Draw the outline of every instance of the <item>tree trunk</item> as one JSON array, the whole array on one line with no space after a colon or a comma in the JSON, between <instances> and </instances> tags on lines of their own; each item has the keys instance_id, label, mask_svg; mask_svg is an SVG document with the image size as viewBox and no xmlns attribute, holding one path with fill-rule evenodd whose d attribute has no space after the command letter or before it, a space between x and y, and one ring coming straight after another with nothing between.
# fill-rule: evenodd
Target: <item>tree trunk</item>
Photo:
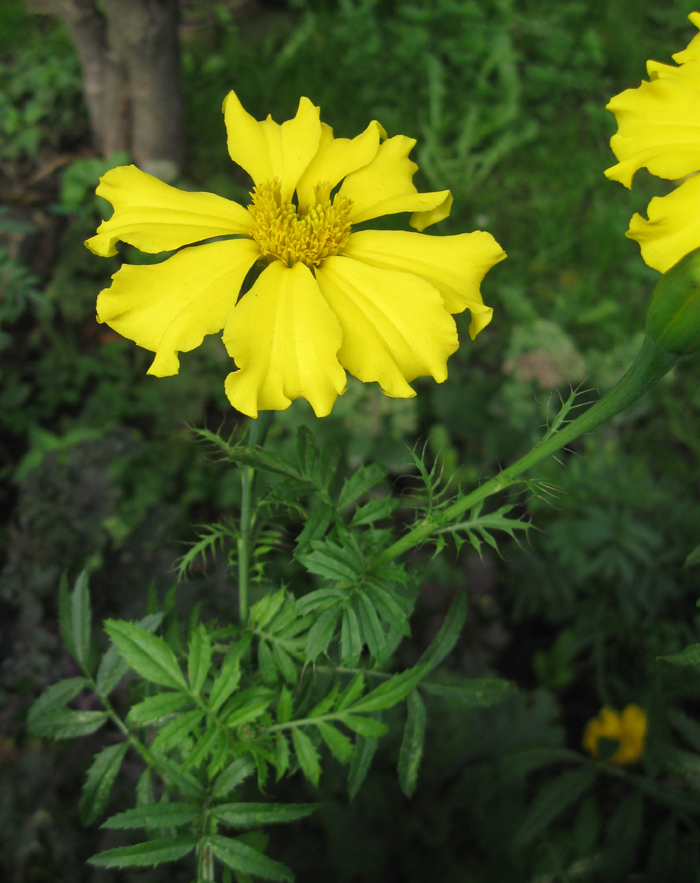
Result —
<instances>
[{"instance_id":1,"label":"tree trunk","mask_svg":"<svg viewBox=\"0 0 700 883\"><path fill-rule=\"evenodd\" d=\"M183 159L183 116L179 77L178 0L102 0L103 16L97 9L97 0L53 0L53 8L65 25L75 46L83 71L84 93L96 148L106 157L117 150L127 150L139 167L167 180L176 176Z\"/></svg>"},{"instance_id":2,"label":"tree trunk","mask_svg":"<svg viewBox=\"0 0 700 883\"><path fill-rule=\"evenodd\" d=\"M128 74L131 117L131 152L137 164L146 170L163 173L167 177L174 177L183 159L183 115L180 82L178 32L178 0L102 0L108 20L110 44L124 63ZM176 167L168 170L167 165Z\"/></svg>"}]
</instances>

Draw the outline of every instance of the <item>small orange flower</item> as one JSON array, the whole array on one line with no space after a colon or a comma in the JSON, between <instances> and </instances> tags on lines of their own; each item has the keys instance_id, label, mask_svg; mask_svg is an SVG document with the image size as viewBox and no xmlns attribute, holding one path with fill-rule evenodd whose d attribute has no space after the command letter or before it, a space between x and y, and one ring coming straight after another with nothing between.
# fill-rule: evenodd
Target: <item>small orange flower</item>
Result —
<instances>
[{"instance_id":1,"label":"small orange flower","mask_svg":"<svg viewBox=\"0 0 700 883\"><path fill-rule=\"evenodd\" d=\"M607 707L602 708L598 716L587 723L583 736L583 746L594 758L598 757L599 739L617 740L619 746L614 754L609 758L609 762L618 765L626 765L638 761L643 754L645 737L647 728L647 715L643 709L635 705L628 705L620 714Z\"/></svg>"}]
</instances>

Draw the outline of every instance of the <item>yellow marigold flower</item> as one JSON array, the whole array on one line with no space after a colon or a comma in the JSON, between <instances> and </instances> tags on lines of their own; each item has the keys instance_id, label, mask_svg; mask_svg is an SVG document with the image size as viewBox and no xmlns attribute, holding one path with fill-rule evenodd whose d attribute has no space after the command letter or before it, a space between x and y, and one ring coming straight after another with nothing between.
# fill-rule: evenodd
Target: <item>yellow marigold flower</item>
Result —
<instances>
[{"instance_id":1,"label":"yellow marigold flower","mask_svg":"<svg viewBox=\"0 0 700 883\"><path fill-rule=\"evenodd\" d=\"M635 705L629 705L620 714L607 707L602 708L598 716L587 723L583 737L583 746L594 758L598 758L599 740L603 738L617 741L620 745L610 759L611 764L624 765L633 763L640 759L643 753L647 724L647 715L643 709Z\"/></svg>"},{"instance_id":2,"label":"yellow marigold flower","mask_svg":"<svg viewBox=\"0 0 700 883\"><path fill-rule=\"evenodd\" d=\"M97 300L97 319L156 355L148 373L161 377L179 371L178 353L199 347L205 335L223 331L223 341L237 368L226 379L225 390L233 406L246 415L287 408L293 399L307 398L318 417L327 415L346 384L346 370L364 382L377 381L388 396L405 397L416 395L408 382L423 375L441 382L447 377L446 360L459 347L453 314L470 309L472 338L489 323L493 311L482 303L479 286L486 272L506 255L488 232L436 237L421 234L424 229L448 216L452 200L450 191L419 193L411 181L417 167L408 157L416 141L402 135L389 138L376 120L354 139L335 138L331 128L320 121L320 109L302 97L295 118L279 125L270 118L256 122L231 91L223 105L230 157L252 177L251 203L247 207L210 193L181 192L132 166L115 168L103 176L96 192L113 204L114 213L85 244L97 255L114 256L119 239L147 253L180 250L158 265L123 266ZM411 225L420 232L354 230L353 226L380 216L411 211ZM255 264L264 266L250 290L239 298L244 279Z\"/></svg>"},{"instance_id":3,"label":"yellow marigold flower","mask_svg":"<svg viewBox=\"0 0 700 883\"><path fill-rule=\"evenodd\" d=\"M648 220L635 213L626 235L639 243L643 258L648 265L664 273L688 253L700 247L700 157L700 34L697 34L686 49L672 56L679 66L647 61L648 81L643 81L639 88L626 90L613 98L606 107L616 115L619 131L611 138L611 147L619 162L605 171L606 177L619 181L629 188L635 171L645 167L652 175L671 180L686 179L669 195L653 198L647 207ZM700 30L700 11L689 14L690 21Z\"/></svg>"}]
</instances>

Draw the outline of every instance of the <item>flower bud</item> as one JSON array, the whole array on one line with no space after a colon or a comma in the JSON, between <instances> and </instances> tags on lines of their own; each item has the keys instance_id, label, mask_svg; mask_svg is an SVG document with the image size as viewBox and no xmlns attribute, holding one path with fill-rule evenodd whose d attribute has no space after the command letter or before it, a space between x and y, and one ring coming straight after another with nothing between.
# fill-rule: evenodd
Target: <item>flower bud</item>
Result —
<instances>
[{"instance_id":1,"label":"flower bud","mask_svg":"<svg viewBox=\"0 0 700 883\"><path fill-rule=\"evenodd\" d=\"M654 289L646 318L646 334L661 350L678 355L686 355L700 350L700 249L688 254L663 275Z\"/></svg>"}]
</instances>

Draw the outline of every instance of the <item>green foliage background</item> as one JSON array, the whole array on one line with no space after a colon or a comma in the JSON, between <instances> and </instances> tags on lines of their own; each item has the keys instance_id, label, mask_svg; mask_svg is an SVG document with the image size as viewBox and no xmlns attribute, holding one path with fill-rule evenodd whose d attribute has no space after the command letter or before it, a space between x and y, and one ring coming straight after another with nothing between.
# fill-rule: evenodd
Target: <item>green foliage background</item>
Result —
<instances>
[{"instance_id":1,"label":"green foliage background","mask_svg":"<svg viewBox=\"0 0 700 883\"><path fill-rule=\"evenodd\" d=\"M303 424L341 447L349 470L376 459L389 470L388 492L408 494L416 471L406 447L418 440L467 488L528 449L571 384L609 390L636 352L644 309L656 277L624 234L629 218L666 186L640 172L632 193L604 178L615 119L603 109L611 95L640 83L649 56L665 61L691 39L690 3L479 0L292 0L268 7L186 3L182 53L189 154L182 185L246 201L248 181L228 160L220 105L230 87L257 118L292 116L300 94L312 98L339 135L353 135L376 117L390 133L417 137L418 186L453 189L454 211L438 232L488 229L509 253L482 286L496 318L473 344L459 316L461 345L444 386L419 380L414 401L387 400L376 390L353 384L329 417L318 423L303 401L275 417L270 444L286 455ZM412 641L401 646L398 663L412 665L433 636L456 591L465 588L471 604L464 636L448 661L448 675L507 676L524 692L491 710L451 709L431 704L424 766L412 801L400 794L395 773L401 722L390 720L392 743L349 809L341 767L302 799L322 801L323 813L272 834L272 850L304 879L511 881L579 879L615 880L651 867L649 879L697 880L697 823L609 778L593 786L578 803L522 831L543 788L559 781L560 766L518 769L513 757L530 749L579 750L583 725L605 702L618 709L633 701L648 709L652 723L645 772L657 778L673 730L691 750L699 700L695 676L656 661L697 640L697 570L682 564L698 541L700 367L684 363L643 401L576 447L575 455L537 467L537 477L553 488L551 499L528 496L513 500L535 523L523 550L514 544L415 561L425 572ZM201 522L225 522L239 503L238 477L196 442L187 424L230 432L239 425L222 392L228 357L216 338L182 359L181 375L159 381L145 375L149 356L94 322L94 298L119 263L94 259L82 246L106 207L91 195L104 164L86 155L26 188L34 203L11 197L0 215L0 398L3 554L0 577L3 664L0 675L0 864L14 880L188 880L179 870L111 874L84 868L87 856L112 844L110 831L82 830L76 804L89 753L83 745L34 740L23 730L28 707L43 687L77 673L57 634L56 588L61 574L90 570L95 617L142 618L149 584L173 617L200 596L207 616L231 615L225 552L198 563L174 593L173 565ZM50 19L30 16L13 0L0 7L0 180L30 182L59 154L75 155L85 146L85 117L79 98L79 70L67 38ZM651 845L639 845L636 827L652 830ZM269 578L287 579L284 557ZM286 537L301 527L290 514ZM580 864L607 855L601 866Z\"/></svg>"}]
</instances>

